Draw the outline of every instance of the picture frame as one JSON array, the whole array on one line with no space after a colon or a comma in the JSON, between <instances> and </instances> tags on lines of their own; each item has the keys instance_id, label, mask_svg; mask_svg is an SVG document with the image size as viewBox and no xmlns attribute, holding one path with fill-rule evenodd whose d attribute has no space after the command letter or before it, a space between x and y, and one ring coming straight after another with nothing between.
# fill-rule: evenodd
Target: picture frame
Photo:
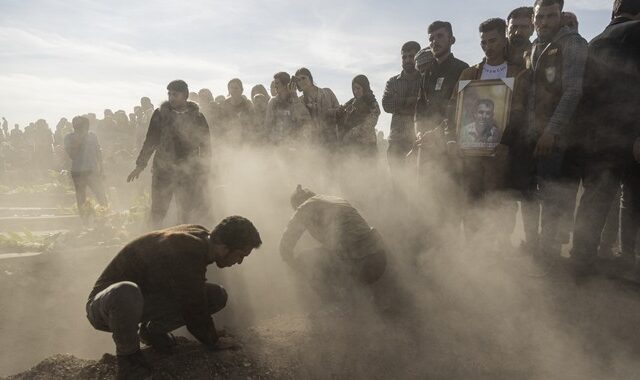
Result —
<instances>
[{"instance_id":1,"label":"picture frame","mask_svg":"<svg viewBox=\"0 0 640 380\"><path fill-rule=\"evenodd\" d=\"M459 82L456 110L456 121L457 143L464 156L493 156L501 141L509 120L515 79L511 78L490 80L467 80Z\"/></svg>"}]
</instances>

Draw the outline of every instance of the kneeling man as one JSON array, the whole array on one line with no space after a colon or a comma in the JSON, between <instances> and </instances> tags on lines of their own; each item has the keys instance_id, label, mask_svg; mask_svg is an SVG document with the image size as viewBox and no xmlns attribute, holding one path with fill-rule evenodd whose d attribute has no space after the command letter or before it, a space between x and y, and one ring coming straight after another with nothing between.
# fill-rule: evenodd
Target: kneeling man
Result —
<instances>
[{"instance_id":1,"label":"kneeling man","mask_svg":"<svg viewBox=\"0 0 640 380\"><path fill-rule=\"evenodd\" d=\"M324 283L315 285L346 285L343 280L369 285L378 281L385 271L387 260L383 241L379 233L371 227L355 208L345 200L334 196L319 195L298 185L290 200L295 213L281 238L280 252L284 261L292 267ZM309 252L304 252L295 257L293 248L306 230L322 247Z\"/></svg>"},{"instance_id":2,"label":"kneeling man","mask_svg":"<svg viewBox=\"0 0 640 380\"><path fill-rule=\"evenodd\" d=\"M96 330L111 332L116 346L118 379L141 379L150 376L151 370L140 352L140 340L161 352L171 352L171 348L175 343L169 332L185 325L191 334L207 347L214 348L219 339L211 315L225 307L228 295L222 286L205 282L207 265L214 263L220 268L242 263L243 259L262 243L259 233L248 219L238 216L230 216L221 221L211 232L199 225L181 225L148 233L127 244L110 262L97 281L86 305L87 318Z\"/></svg>"}]
</instances>

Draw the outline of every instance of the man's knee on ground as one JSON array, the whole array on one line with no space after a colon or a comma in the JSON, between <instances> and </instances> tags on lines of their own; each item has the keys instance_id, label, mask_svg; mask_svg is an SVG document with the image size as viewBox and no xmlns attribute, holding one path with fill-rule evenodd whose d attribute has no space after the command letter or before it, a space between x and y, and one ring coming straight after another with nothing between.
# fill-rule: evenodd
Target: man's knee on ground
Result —
<instances>
[{"instance_id":1,"label":"man's knee on ground","mask_svg":"<svg viewBox=\"0 0 640 380\"><path fill-rule=\"evenodd\" d=\"M211 284L207 283L206 286L207 297L208 307L211 315L223 309L226 305L228 299L228 295L226 291L222 286L215 284Z\"/></svg>"}]
</instances>

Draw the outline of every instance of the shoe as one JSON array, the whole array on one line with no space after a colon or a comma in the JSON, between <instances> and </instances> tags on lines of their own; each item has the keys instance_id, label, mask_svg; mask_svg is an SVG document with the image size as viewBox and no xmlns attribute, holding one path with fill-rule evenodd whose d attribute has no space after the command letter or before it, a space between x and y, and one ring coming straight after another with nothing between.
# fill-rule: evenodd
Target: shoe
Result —
<instances>
[{"instance_id":1,"label":"shoe","mask_svg":"<svg viewBox=\"0 0 640 380\"><path fill-rule=\"evenodd\" d=\"M117 363L116 380L140 380L151 379L152 373L151 368L139 349L138 351L133 354L125 355L118 355L116 359Z\"/></svg>"},{"instance_id":2,"label":"shoe","mask_svg":"<svg viewBox=\"0 0 640 380\"><path fill-rule=\"evenodd\" d=\"M139 336L142 342L147 345L151 347L159 353L170 354L173 352L173 348L177 345L175 338L172 334L168 333L159 333L151 332L148 327L149 322L142 324L139 331Z\"/></svg>"},{"instance_id":3,"label":"shoe","mask_svg":"<svg viewBox=\"0 0 640 380\"><path fill-rule=\"evenodd\" d=\"M595 260L591 259L577 258L571 258L570 260L572 265L574 280L576 284L581 284L585 283L588 279L599 273L596 266Z\"/></svg>"}]
</instances>

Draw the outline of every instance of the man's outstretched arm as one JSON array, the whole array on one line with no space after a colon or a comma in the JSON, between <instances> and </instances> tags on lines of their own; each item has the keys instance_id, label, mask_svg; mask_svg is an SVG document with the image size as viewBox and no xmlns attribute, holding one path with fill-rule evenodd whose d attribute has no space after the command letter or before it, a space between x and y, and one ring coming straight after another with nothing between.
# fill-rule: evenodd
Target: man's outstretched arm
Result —
<instances>
[{"instance_id":1,"label":"man's outstretched arm","mask_svg":"<svg viewBox=\"0 0 640 380\"><path fill-rule=\"evenodd\" d=\"M299 208L289 222L282 236L280 243L280 253L283 261L291 265L294 258L294 249L297 243L306 229L305 224L305 214L304 209Z\"/></svg>"}]
</instances>

